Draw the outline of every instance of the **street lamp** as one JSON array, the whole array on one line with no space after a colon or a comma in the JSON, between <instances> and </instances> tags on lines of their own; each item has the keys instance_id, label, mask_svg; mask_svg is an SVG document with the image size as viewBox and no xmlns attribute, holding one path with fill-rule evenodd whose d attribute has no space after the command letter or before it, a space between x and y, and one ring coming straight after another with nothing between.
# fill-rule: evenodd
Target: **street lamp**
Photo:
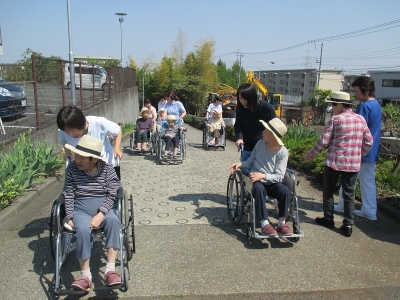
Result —
<instances>
[{"instance_id":1,"label":"street lamp","mask_svg":"<svg viewBox=\"0 0 400 300\"><path fill-rule=\"evenodd\" d=\"M123 67L122 56L122 23L124 20L124 16L128 15L125 13L115 13L115 15L119 16L120 27L121 41L121 58L120 65L121 63L121 68Z\"/></svg>"}]
</instances>

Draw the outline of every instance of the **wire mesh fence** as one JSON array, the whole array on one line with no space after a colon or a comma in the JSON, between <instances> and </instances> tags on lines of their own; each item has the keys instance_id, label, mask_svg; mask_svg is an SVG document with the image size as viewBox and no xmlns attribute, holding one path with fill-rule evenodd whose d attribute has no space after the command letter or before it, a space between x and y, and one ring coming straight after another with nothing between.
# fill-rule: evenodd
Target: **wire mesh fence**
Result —
<instances>
[{"instance_id":1,"label":"wire mesh fence","mask_svg":"<svg viewBox=\"0 0 400 300\"><path fill-rule=\"evenodd\" d=\"M116 95L136 86L136 70L130 68L110 67L106 68L96 65L90 65L79 63L70 66L68 61L51 59L32 55L29 64L18 66L3 76L4 81L0 81L0 142L4 145L16 140L18 136L31 130L37 131L55 123L58 111L64 106L74 104L84 110L111 99ZM73 91L70 75L72 66L75 72L75 103L71 100ZM3 90L22 90L19 94L15 91L7 93Z\"/></svg>"}]
</instances>

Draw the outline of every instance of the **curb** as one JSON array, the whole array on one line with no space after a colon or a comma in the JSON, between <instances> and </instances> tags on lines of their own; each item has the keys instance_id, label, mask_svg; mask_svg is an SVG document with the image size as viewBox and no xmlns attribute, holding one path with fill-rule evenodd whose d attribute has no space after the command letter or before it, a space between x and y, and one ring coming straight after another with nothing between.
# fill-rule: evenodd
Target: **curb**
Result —
<instances>
[{"instance_id":1,"label":"curb","mask_svg":"<svg viewBox=\"0 0 400 300\"><path fill-rule=\"evenodd\" d=\"M43 182L38 185L27 191L27 193L18 198L8 206L1 211L0 212L0 225L10 220L18 214L22 210L28 205L30 204L32 199L36 196L40 196L43 192L43 191L47 189L55 183L60 181L59 177L52 177L48 178ZM58 174L62 177L64 177L64 170Z\"/></svg>"}]
</instances>

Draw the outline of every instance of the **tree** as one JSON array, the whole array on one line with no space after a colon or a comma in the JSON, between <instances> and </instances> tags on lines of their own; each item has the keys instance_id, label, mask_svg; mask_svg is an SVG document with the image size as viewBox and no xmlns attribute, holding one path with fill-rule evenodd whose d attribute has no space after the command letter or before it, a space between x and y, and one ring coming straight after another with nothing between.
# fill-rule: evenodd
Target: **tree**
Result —
<instances>
[{"instance_id":1,"label":"tree","mask_svg":"<svg viewBox=\"0 0 400 300\"><path fill-rule=\"evenodd\" d=\"M185 33L184 34L180 27L178 31L177 37L174 43L173 42L171 47L172 49L171 59L176 63L175 66L178 72L181 73L183 70L184 61L185 57L185 51L187 43L187 37Z\"/></svg>"},{"instance_id":2,"label":"tree","mask_svg":"<svg viewBox=\"0 0 400 300\"><path fill-rule=\"evenodd\" d=\"M330 89L328 90L320 89L317 87L315 87L315 95L313 101L311 99L310 103L315 103L315 106L321 106L325 108L327 107L328 103L325 102L326 99L332 95L332 91Z\"/></svg>"}]
</instances>

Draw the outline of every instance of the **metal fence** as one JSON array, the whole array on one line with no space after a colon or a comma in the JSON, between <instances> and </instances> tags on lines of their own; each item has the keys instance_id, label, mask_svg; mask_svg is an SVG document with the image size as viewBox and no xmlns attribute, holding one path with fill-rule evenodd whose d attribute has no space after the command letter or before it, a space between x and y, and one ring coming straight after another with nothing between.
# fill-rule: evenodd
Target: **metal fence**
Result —
<instances>
[{"instance_id":1,"label":"metal fence","mask_svg":"<svg viewBox=\"0 0 400 300\"><path fill-rule=\"evenodd\" d=\"M31 64L17 67L11 76L3 75L3 79L14 78L20 79L15 82L24 87L27 99L26 104L26 110L20 115L15 115L7 117L3 116L0 120L0 143L5 145L16 140L18 136L31 130L38 131L56 122L56 117L59 110L63 107L72 103L70 79L69 78L69 63L68 61L32 56L31 59ZM75 105L84 110L99 104L112 98L118 94L136 86L136 70L129 68L111 67L104 69L107 74L99 74L99 68L93 65L89 65L77 63L73 65L77 71L75 75L75 82L76 86L75 95ZM19 100L15 105L21 105Z\"/></svg>"}]
</instances>

